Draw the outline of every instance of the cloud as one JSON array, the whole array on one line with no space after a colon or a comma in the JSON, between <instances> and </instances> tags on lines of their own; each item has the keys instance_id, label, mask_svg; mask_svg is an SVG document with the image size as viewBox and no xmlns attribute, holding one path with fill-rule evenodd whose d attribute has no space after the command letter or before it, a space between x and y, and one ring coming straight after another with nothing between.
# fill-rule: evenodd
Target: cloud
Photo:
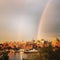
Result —
<instances>
[{"instance_id":1,"label":"cloud","mask_svg":"<svg viewBox=\"0 0 60 60\"><path fill-rule=\"evenodd\" d=\"M11 40L18 39L26 39L24 40L35 38L36 36L38 23L40 19L40 17L45 5L47 2L47 0L13 0L5 1L5 2L1 0L2 3L1 4L0 9L1 7L0 12L1 12L0 17L1 17L0 20L0 33L2 36L3 37L0 36L1 39L5 39L6 40L7 39L8 40L9 38L9 40L13 39ZM4 37L8 37L8 39L7 38Z\"/></svg>"}]
</instances>

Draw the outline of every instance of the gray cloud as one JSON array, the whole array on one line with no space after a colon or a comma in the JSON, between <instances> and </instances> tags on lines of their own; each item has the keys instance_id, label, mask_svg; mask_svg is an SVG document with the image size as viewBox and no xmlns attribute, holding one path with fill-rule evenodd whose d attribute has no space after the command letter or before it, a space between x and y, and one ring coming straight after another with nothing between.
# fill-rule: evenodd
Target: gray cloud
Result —
<instances>
[{"instance_id":1,"label":"gray cloud","mask_svg":"<svg viewBox=\"0 0 60 60\"><path fill-rule=\"evenodd\" d=\"M3 1L1 0L0 3L1 1L0 8L0 14L1 12L0 17L0 40L16 40L25 39L25 40L29 39L36 38L38 24L40 20L40 17L43 11L44 7L48 0L15 0Z\"/></svg>"}]
</instances>

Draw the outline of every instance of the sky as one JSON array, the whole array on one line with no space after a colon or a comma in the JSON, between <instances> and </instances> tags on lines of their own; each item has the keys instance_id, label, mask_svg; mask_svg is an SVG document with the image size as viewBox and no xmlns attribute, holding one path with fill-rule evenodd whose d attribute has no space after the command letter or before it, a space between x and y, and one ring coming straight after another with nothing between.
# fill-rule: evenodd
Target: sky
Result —
<instances>
[{"instance_id":1,"label":"sky","mask_svg":"<svg viewBox=\"0 0 60 60\"><path fill-rule=\"evenodd\" d=\"M48 0L8 0L10 1L4 0L0 0L0 41L8 41L13 40L14 41L19 40L17 41L22 40L27 40L36 39L37 33L38 29L37 31L39 23L40 22L40 18L45 7L45 5L46 5Z\"/></svg>"},{"instance_id":2,"label":"sky","mask_svg":"<svg viewBox=\"0 0 60 60\"><path fill-rule=\"evenodd\" d=\"M43 12L40 20L41 20L40 23L38 31L38 39L43 38L48 40L52 40L52 39L57 37L58 38L60 39L60 0L49 0L49 1L45 8Z\"/></svg>"}]
</instances>

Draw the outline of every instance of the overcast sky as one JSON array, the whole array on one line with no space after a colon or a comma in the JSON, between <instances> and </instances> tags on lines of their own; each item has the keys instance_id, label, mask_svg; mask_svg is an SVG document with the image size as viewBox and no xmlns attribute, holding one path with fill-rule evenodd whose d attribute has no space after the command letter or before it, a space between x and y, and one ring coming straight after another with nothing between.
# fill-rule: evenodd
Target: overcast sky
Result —
<instances>
[{"instance_id":1,"label":"overcast sky","mask_svg":"<svg viewBox=\"0 0 60 60\"><path fill-rule=\"evenodd\" d=\"M40 26L38 30L39 30L38 33L39 39L42 38L47 39L48 37L48 40L52 40L53 38L58 37L60 40L60 0L49 0L49 1L44 11L40 20L42 20L40 22Z\"/></svg>"},{"instance_id":2,"label":"overcast sky","mask_svg":"<svg viewBox=\"0 0 60 60\"><path fill-rule=\"evenodd\" d=\"M39 30L37 30L39 22L40 22L40 18L43 11L45 7L45 5L46 5L48 0L10 0L8 1L4 0L0 0L0 41L13 40L27 40L36 39L37 31Z\"/></svg>"}]
</instances>

